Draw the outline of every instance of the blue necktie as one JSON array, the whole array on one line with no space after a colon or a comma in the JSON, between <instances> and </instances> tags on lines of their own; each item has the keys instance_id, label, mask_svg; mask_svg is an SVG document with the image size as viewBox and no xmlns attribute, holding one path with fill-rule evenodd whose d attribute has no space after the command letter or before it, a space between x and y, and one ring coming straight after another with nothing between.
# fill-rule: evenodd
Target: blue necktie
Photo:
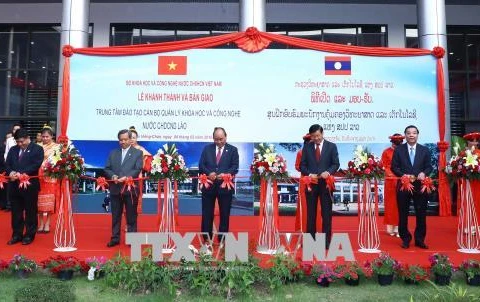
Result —
<instances>
[{"instance_id":1,"label":"blue necktie","mask_svg":"<svg viewBox=\"0 0 480 302\"><path fill-rule=\"evenodd\" d=\"M413 166L414 163L415 153L413 146L412 148L411 146L409 155L411 164Z\"/></svg>"}]
</instances>

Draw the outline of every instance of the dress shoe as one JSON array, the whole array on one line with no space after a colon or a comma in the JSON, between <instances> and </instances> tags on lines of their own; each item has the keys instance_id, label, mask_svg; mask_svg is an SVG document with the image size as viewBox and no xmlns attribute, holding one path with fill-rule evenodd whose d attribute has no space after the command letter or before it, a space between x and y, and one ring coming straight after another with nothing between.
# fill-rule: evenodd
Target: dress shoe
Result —
<instances>
[{"instance_id":1,"label":"dress shoe","mask_svg":"<svg viewBox=\"0 0 480 302\"><path fill-rule=\"evenodd\" d=\"M16 237L14 237L10 239L7 243L7 245L12 245L22 241L22 238Z\"/></svg>"},{"instance_id":2,"label":"dress shoe","mask_svg":"<svg viewBox=\"0 0 480 302\"><path fill-rule=\"evenodd\" d=\"M409 247L409 243L407 242L402 242L401 247L401 248L406 249L410 248Z\"/></svg>"},{"instance_id":3,"label":"dress shoe","mask_svg":"<svg viewBox=\"0 0 480 302\"><path fill-rule=\"evenodd\" d=\"M423 249L429 249L429 247L424 243L415 243L415 246L420 248Z\"/></svg>"},{"instance_id":4,"label":"dress shoe","mask_svg":"<svg viewBox=\"0 0 480 302\"><path fill-rule=\"evenodd\" d=\"M25 237L22 241L22 245L28 245L32 243L33 242L33 238L27 237Z\"/></svg>"},{"instance_id":5,"label":"dress shoe","mask_svg":"<svg viewBox=\"0 0 480 302\"><path fill-rule=\"evenodd\" d=\"M107 243L107 247L113 247L119 245L119 242L117 241L111 240L111 241Z\"/></svg>"}]
</instances>

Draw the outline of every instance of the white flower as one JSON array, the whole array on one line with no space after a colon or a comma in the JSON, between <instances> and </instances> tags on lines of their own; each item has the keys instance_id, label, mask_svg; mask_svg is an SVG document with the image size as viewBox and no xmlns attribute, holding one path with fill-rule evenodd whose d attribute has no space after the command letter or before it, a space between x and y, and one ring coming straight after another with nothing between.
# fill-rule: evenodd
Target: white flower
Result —
<instances>
[{"instance_id":1,"label":"white flower","mask_svg":"<svg viewBox=\"0 0 480 302\"><path fill-rule=\"evenodd\" d=\"M279 172L279 170L278 166L273 165L275 166L270 167L270 171L275 174L275 173Z\"/></svg>"},{"instance_id":2,"label":"white flower","mask_svg":"<svg viewBox=\"0 0 480 302\"><path fill-rule=\"evenodd\" d=\"M256 169L258 169L258 173L261 174L265 171L265 167L261 166Z\"/></svg>"}]
</instances>

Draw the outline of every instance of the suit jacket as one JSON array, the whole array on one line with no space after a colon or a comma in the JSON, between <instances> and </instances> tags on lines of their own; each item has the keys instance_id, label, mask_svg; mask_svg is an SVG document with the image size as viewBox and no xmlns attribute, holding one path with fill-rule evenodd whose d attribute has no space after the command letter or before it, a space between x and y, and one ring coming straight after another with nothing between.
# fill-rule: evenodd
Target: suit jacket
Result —
<instances>
[{"instance_id":1,"label":"suit jacket","mask_svg":"<svg viewBox=\"0 0 480 302\"><path fill-rule=\"evenodd\" d=\"M130 147L127 153L123 162L123 164L121 160L122 156L122 148L115 149L111 151L107 160L104 171L107 177L107 178L111 179L115 175L120 178L125 176L130 177L137 178L142 168L143 164L143 154L140 150ZM120 183L116 184L112 182L109 184L110 194L120 194L123 187L124 183Z\"/></svg>"},{"instance_id":2,"label":"suit jacket","mask_svg":"<svg viewBox=\"0 0 480 302\"><path fill-rule=\"evenodd\" d=\"M404 143L396 148L393 154L391 169L394 174L399 177L403 176L404 174L413 175L417 176L422 171L427 177L433 170L431 162L431 154L428 148L424 146L417 143L415 152L414 165L411 164L409 155L408 144Z\"/></svg>"},{"instance_id":3,"label":"suit jacket","mask_svg":"<svg viewBox=\"0 0 480 302\"><path fill-rule=\"evenodd\" d=\"M207 175L214 171L216 174L227 173L234 175L238 173L239 161L238 148L226 143L222 151L222 155L218 164L218 166L216 162L216 145L213 143L205 146L202 152L201 157L199 163L199 173Z\"/></svg>"},{"instance_id":4,"label":"suit jacket","mask_svg":"<svg viewBox=\"0 0 480 302\"><path fill-rule=\"evenodd\" d=\"M300 164L300 170L302 175L316 174L320 174L326 171L333 175L340 167L337 147L334 143L324 140L323 145L321 152L320 160L318 163L315 156L315 144L311 142L305 145L302 150L302 156Z\"/></svg>"},{"instance_id":5,"label":"suit jacket","mask_svg":"<svg viewBox=\"0 0 480 302\"><path fill-rule=\"evenodd\" d=\"M2 144L0 147L0 173L4 172L5 170L5 159L4 155L5 151L5 145Z\"/></svg>"},{"instance_id":6,"label":"suit jacket","mask_svg":"<svg viewBox=\"0 0 480 302\"><path fill-rule=\"evenodd\" d=\"M26 174L30 176L38 176L38 172L44 158L44 151L42 147L35 143L31 142L25 150L21 160L19 160L20 147L17 145L14 146L9 150L5 164L6 170L6 174L9 175L13 171ZM35 191L39 191L40 187L38 178L29 179L31 184L27 187ZM10 182L10 187L14 190L18 190L18 184L19 184L18 180L14 182Z\"/></svg>"}]
</instances>

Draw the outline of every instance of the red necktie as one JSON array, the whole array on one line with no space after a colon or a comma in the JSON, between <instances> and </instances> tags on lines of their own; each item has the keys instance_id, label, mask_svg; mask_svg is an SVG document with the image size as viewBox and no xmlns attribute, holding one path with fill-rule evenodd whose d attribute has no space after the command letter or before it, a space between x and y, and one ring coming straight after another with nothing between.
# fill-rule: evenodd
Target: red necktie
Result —
<instances>
[{"instance_id":1,"label":"red necktie","mask_svg":"<svg viewBox=\"0 0 480 302\"><path fill-rule=\"evenodd\" d=\"M318 144L316 144L316 151L315 153L316 161L320 161L320 145Z\"/></svg>"},{"instance_id":2,"label":"red necktie","mask_svg":"<svg viewBox=\"0 0 480 302\"><path fill-rule=\"evenodd\" d=\"M216 164L218 165L219 162L222 154L221 149L223 148L219 147L216 155Z\"/></svg>"}]
</instances>

